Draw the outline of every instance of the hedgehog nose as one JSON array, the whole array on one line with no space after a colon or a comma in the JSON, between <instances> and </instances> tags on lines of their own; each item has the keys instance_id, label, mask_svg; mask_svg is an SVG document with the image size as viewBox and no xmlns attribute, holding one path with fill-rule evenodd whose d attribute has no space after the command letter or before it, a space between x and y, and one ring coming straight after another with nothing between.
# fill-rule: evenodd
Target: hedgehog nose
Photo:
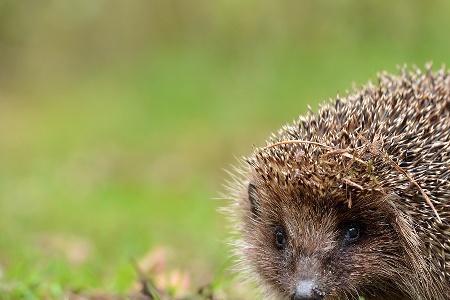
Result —
<instances>
[{"instance_id":1,"label":"hedgehog nose","mask_svg":"<svg viewBox=\"0 0 450 300\"><path fill-rule=\"evenodd\" d=\"M295 292L291 298L293 300L318 300L323 299L323 296L317 291L317 287L314 282L315 281L309 280L301 280L298 284L296 288Z\"/></svg>"}]
</instances>

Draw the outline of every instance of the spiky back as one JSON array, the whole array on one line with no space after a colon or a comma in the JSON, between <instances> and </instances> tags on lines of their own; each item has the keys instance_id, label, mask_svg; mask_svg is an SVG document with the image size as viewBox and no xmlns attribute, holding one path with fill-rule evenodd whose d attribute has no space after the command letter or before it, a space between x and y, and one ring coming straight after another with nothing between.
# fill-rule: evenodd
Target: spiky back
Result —
<instances>
[{"instance_id":1,"label":"spiky back","mask_svg":"<svg viewBox=\"0 0 450 300\"><path fill-rule=\"evenodd\" d=\"M323 196L348 187L357 191L376 190L391 195L396 195L395 206L402 212L411 217L420 243L418 251L435 269L438 280L449 281L450 275L450 77L445 69L433 73L428 67L424 72L417 69L410 71L402 70L399 75L380 74L377 85L369 84L344 98L337 98L334 102L321 107L317 114L311 113L284 127L267 141L266 147L256 149L253 155L247 159L252 171L268 185L289 185Z\"/></svg>"}]
</instances>

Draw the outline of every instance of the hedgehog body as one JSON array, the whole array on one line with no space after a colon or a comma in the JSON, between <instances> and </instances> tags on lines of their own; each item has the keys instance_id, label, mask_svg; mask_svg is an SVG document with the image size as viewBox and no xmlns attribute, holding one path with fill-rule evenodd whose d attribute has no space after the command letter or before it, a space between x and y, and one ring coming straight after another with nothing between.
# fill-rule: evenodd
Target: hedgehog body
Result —
<instances>
[{"instance_id":1,"label":"hedgehog body","mask_svg":"<svg viewBox=\"0 0 450 300\"><path fill-rule=\"evenodd\" d=\"M357 299L361 295L366 299L450 299L450 76L444 68L434 73L428 68L423 72L419 70L403 71L398 75L380 74L377 85L368 84L361 89L321 107L316 114L311 113L284 127L270 137L265 145L243 160L243 164L230 187L233 201L229 211L237 230L236 251L241 269L262 286L267 297L277 299Z\"/></svg>"}]
</instances>

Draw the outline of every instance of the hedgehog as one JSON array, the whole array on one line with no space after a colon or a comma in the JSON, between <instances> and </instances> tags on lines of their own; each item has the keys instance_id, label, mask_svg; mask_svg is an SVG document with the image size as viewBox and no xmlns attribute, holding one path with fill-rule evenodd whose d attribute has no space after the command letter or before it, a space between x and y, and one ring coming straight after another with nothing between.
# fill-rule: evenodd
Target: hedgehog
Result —
<instances>
[{"instance_id":1,"label":"hedgehog","mask_svg":"<svg viewBox=\"0 0 450 300\"><path fill-rule=\"evenodd\" d=\"M233 247L237 260L237 267L244 278L254 281L261 289L265 299L450 299L450 75L445 67L435 71L428 64L424 70L403 67L395 74L380 72L376 83L368 83L321 106L316 113L310 112L270 136L263 146L255 148L251 155L242 159L228 184L230 204L226 208L234 229Z\"/></svg>"}]
</instances>

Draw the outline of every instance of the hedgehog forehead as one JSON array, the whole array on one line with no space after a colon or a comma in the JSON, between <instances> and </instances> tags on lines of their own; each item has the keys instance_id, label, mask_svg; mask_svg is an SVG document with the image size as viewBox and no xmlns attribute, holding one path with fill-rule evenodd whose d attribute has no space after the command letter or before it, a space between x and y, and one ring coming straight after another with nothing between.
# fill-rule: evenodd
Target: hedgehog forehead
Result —
<instances>
[{"instance_id":1,"label":"hedgehog forehead","mask_svg":"<svg viewBox=\"0 0 450 300\"><path fill-rule=\"evenodd\" d=\"M375 188L367 182L347 179L350 174L360 176L355 170L349 171L343 170L339 171L320 167L320 163L311 162L311 166L303 164L300 168L296 166L291 169L292 165L277 166L278 168L269 164L265 172L254 172L250 180L257 186L263 211L267 212L270 218L276 218L281 211L281 216L290 216L294 219L302 219L314 216L322 218L323 214L336 214L335 216L343 219L356 217L365 215L365 211L386 211L381 215L387 215L391 208L387 200L385 191Z\"/></svg>"},{"instance_id":2,"label":"hedgehog forehead","mask_svg":"<svg viewBox=\"0 0 450 300\"><path fill-rule=\"evenodd\" d=\"M295 196L301 194L307 194L314 197L323 196L332 193L332 191L340 186L339 175L333 172L331 165L312 159L306 159L301 162L289 160L277 161L260 160L256 159L252 165L253 181L257 182L260 186L264 186L267 189L276 193L285 194Z\"/></svg>"},{"instance_id":3,"label":"hedgehog forehead","mask_svg":"<svg viewBox=\"0 0 450 300\"><path fill-rule=\"evenodd\" d=\"M330 155L334 150L326 149L312 145L292 144L288 145L279 145L281 149L271 148L264 148L254 154L252 158L248 160L251 170L251 181L273 197L296 198L302 201L306 201L335 203L339 205L344 202L350 205L357 199L356 195L366 195L375 191L385 193L384 188L380 184L377 174L368 170L372 167L363 161L356 162L349 153L334 155ZM362 151L354 155L369 157L366 152Z\"/></svg>"},{"instance_id":4,"label":"hedgehog forehead","mask_svg":"<svg viewBox=\"0 0 450 300\"><path fill-rule=\"evenodd\" d=\"M266 181L275 181L282 183L280 180L284 179L291 182L299 180L301 181L307 179L314 181L316 177L325 179L335 178L350 172L354 172L357 170L340 157L327 156L325 152L320 149L315 149L309 150L302 147L292 146L290 147L283 147L283 149L271 149L258 152L248 161L254 172L261 176Z\"/></svg>"}]
</instances>

